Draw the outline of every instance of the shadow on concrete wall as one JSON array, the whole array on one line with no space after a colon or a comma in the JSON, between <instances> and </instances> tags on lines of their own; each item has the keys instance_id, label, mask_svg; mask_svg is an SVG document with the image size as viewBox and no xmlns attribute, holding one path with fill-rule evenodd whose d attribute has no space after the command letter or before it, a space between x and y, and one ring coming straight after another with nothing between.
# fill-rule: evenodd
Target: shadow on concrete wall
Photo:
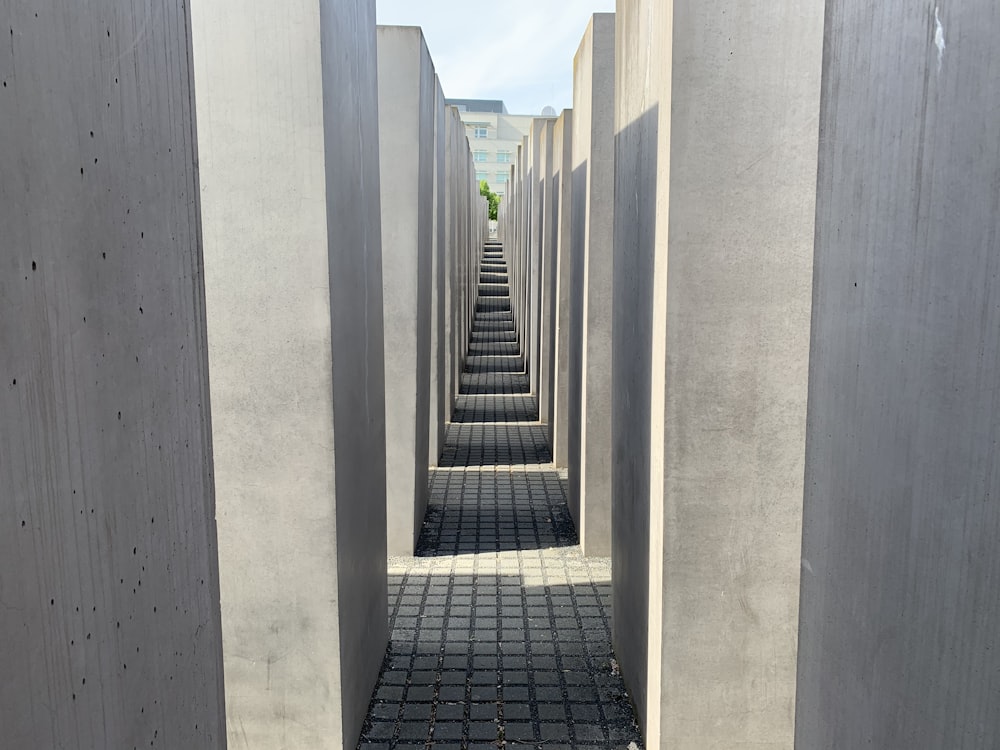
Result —
<instances>
[{"instance_id":1,"label":"shadow on concrete wall","mask_svg":"<svg viewBox=\"0 0 1000 750\"><path fill-rule=\"evenodd\" d=\"M622 670L641 715L645 715L649 617L651 452L663 448L652 444L651 422L664 416L651 414L655 271L656 267L656 223L659 111L655 106L616 134L616 199L614 228L613 335L612 506L614 591L613 605L617 614L612 638L619 650Z\"/></svg>"},{"instance_id":2,"label":"shadow on concrete wall","mask_svg":"<svg viewBox=\"0 0 1000 750\"><path fill-rule=\"evenodd\" d=\"M583 297L585 264L584 249L584 228L588 164L585 160L581 165L575 168L572 174L572 227L570 253L570 300L568 386L568 433L569 437L568 452L568 473L569 479L568 496L573 518L579 518L580 476L582 417L581 413L583 352Z\"/></svg>"}]
</instances>

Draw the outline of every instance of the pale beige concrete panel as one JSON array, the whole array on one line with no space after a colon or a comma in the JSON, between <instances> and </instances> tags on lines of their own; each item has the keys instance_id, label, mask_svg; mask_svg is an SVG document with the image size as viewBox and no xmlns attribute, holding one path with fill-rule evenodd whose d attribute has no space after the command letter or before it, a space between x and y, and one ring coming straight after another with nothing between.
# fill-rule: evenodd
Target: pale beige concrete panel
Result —
<instances>
[{"instance_id":1,"label":"pale beige concrete panel","mask_svg":"<svg viewBox=\"0 0 1000 750\"><path fill-rule=\"evenodd\" d=\"M447 134L445 100L440 80L436 78L434 88L433 204L432 213L433 229L431 311L431 345L430 394L430 427L428 460L430 466L437 466L444 446L446 424L452 416L453 399L449 396L451 389L447 339L448 335L446 297L446 191L449 185L445 169L446 143Z\"/></svg>"},{"instance_id":2,"label":"pale beige concrete panel","mask_svg":"<svg viewBox=\"0 0 1000 750\"><path fill-rule=\"evenodd\" d=\"M761 2L685 4L622 0L618 7L616 139L617 158L614 289L614 641L624 675L639 709L649 748L787 748L792 747L807 382L823 8L778 6Z\"/></svg>"},{"instance_id":3,"label":"pale beige concrete panel","mask_svg":"<svg viewBox=\"0 0 1000 750\"><path fill-rule=\"evenodd\" d=\"M379 26L378 31L378 75L382 218L383 286L385 332L387 494L388 552L392 555L413 554L427 505L430 407L432 265L434 250L434 138L435 72L421 31L418 27Z\"/></svg>"},{"instance_id":4,"label":"pale beige concrete panel","mask_svg":"<svg viewBox=\"0 0 1000 750\"><path fill-rule=\"evenodd\" d=\"M353 746L358 736L387 641L386 612L384 413L374 8L368 0L296 0L282 5L221 1L193 6L195 61L220 550L228 736L232 745L249 748Z\"/></svg>"},{"instance_id":5,"label":"pale beige concrete panel","mask_svg":"<svg viewBox=\"0 0 1000 750\"><path fill-rule=\"evenodd\" d=\"M554 159L554 131L556 120L550 119L546 123L540 139L540 156L538 210L540 218L537 245L539 256L539 288L538 293L539 315L539 374L538 389L539 421L546 426L550 447L552 436L551 427L553 408L553 374L555 349L554 345L556 236L558 228L555 214L553 169Z\"/></svg>"},{"instance_id":6,"label":"pale beige concrete panel","mask_svg":"<svg viewBox=\"0 0 1000 750\"><path fill-rule=\"evenodd\" d=\"M573 110L564 110L556 123L553 138L553 193L554 219L556 223L554 297L554 326L552 354L555 360L552 367L553 383L551 437L554 464L560 467L568 467L570 437L569 432L569 376L571 329L572 229L573 185L572 142Z\"/></svg>"},{"instance_id":7,"label":"pale beige concrete panel","mask_svg":"<svg viewBox=\"0 0 1000 750\"><path fill-rule=\"evenodd\" d=\"M576 340L580 353L574 355L574 402L580 413L570 429L570 438L578 444L570 454L570 502L585 555L608 556L611 552L611 407L612 249L614 202L615 15L605 13L593 15L574 60L574 98L573 159L577 182L574 200L576 207L573 231L581 266L577 289L577 314L580 333Z\"/></svg>"}]
</instances>

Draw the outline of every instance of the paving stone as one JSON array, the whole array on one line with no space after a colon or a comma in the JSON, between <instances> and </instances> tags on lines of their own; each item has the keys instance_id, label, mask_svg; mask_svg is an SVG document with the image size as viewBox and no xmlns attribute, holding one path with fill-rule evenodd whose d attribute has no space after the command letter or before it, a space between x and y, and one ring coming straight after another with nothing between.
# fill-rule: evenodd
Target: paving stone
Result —
<instances>
[{"instance_id":1,"label":"paving stone","mask_svg":"<svg viewBox=\"0 0 1000 750\"><path fill-rule=\"evenodd\" d=\"M561 741L570 742L570 738L568 725L559 723L544 723L540 725L540 736L543 741Z\"/></svg>"},{"instance_id":2,"label":"paving stone","mask_svg":"<svg viewBox=\"0 0 1000 750\"><path fill-rule=\"evenodd\" d=\"M399 736L401 740L414 740L425 739L429 733L429 723L425 721L423 722L411 722L405 721L400 724Z\"/></svg>"},{"instance_id":3,"label":"paving stone","mask_svg":"<svg viewBox=\"0 0 1000 750\"><path fill-rule=\"evenodd\" d=\"M470 722L468 730L468 737L474 740L486 740L495 739L498 735L498 725L494 722Z\"/></svg>"},{"instance_id":4,"label":"paving stone","mask_svg":"<svg viewBox=\"0 0 1000 750\"><path fill-rule=\"evenodd\" d=\"M372 722L365 734L366 738L375 740L382 739L390 739L395 735L397 728L396 722Z\"/></svg>"},{"instance_id":5,"label":"paving stone","mask_svg":"<svg viewBox=\"0 0 1000 750\"><path fill-rule=\"evenodd\" d=\"M519 722L507 722L504 726L504 739L508 741L526 741L536 739L533 725L531 723Z\"/></svg>"},{"instance_id":6,"label":"paving stone","mask_svg":"<svg viewBox=\"0 0 1000 750\"><path fill-rule=\"evenodd\" d=\"M434 747L438 747L438 740L462 740L464 733L464 727L462 722L445 722L439 721L434 725L433 732Z\"/></svg>"},{"instance_id":7,"label":"paving stone","mask_svg":"<svg viewBox=\"0 0 1000 750\"><path fill-rule=\"evenodd\" d=\"M526 721L531 719L531 706L527 703L513 703L505 701L503 707L505 721Z\"/></svg>"},{"instance_id":8,"label":"paving stone","mask_svg":"<svg viewBox=\"0 0 1000 750\"><path fill-rule=\"evenodd\" d=\"M403 706L403 710L402 717L404 721L421 720L428 721L431 717L431 703L409 703Z\"/></svg>"},{"instance_id":9,"label":"paving stone","mask_svg":"<svg viewBox=\"0 0 1000 750\"><path fill-rule=\"evenodd\" d=\"M464 704L456 703L437 703L435 714L438 721L453 720L463 720L466 708Z\"/></svg>"},{"instance_id":10,"label":"paving stone","mask_svg":"<svg viewBox=\"0 0 1000 750\"><path fill-rule=\"evenodd\" d=\"M567 706L561 702L559 703L538 704L537 707L539 718L544 721L555 721L563 723L567 722Z\"/></svg>"},{"instance_id":11,"label":"paving stone","mask_svg":"<svg viewBox=\"0 0 1000 750\"><path fill-rule=\"evenodd\" d=\"M470 707L470 718L473 720L495 720L498 716L498 707L496 703L486 703L484 704L472 704Z\"/></svg>"}]
</instances>

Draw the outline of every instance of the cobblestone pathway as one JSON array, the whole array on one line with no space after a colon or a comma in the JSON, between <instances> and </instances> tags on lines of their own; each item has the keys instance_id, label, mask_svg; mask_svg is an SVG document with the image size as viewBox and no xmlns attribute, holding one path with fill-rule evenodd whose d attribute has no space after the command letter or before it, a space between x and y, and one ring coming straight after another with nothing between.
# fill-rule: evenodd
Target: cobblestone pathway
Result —
<instances>
[{"instance_id":1,"label":"cobblestone pathway","mask_svg":"<svg viewBox=\"0 0 1000 750\"><path fill-rule=\"evenodd\" d=\"M534 747L556 750L641 747L639 734L612 655L610 641L610 559L581 557L566 501L566 478L554 468L517 348L506 285L506 268L498 249L487 246L480 275L480 298L461 390L439 469L431 471L431 497L416 557L389 559L391 642L359 747L367 750L426 747L460 749Z\"/></svg>"}]
</instances>

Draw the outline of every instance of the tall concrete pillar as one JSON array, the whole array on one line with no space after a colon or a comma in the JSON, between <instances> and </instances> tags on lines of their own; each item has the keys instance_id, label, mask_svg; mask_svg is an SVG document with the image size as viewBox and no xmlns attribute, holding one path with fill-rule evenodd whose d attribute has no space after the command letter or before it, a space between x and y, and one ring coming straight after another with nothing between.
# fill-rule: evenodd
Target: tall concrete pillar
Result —
<instances>
[{"instance_id":1,"label":"tall concrete pillar","mask_svg":"<svg viewBox=\"0 0 1000 750\"><path fill-rule=\"evenodd\" d=\"M554 211L553 176L554 152L554 128L556 120L546 118L540 141L540 159L538 207L540 218L540 230L537 242L539 257L539 275L538 306L539 330L538 387L539 419L548 432L547 436L551 444L551 428L554 351L553 341L555 280L555 249L557 229Z\"/></svg>"},{"instance_id":2,"label":"tall concrete pillar","mask_svg":"<svg viewBox=\"0 0 1000 750\"><path fill-rule=\"evenodd\" d=\"M555 466L568 467L570 438L569 427L570 416L569 381L571 353L570 348L570 329L571 307L573 177L572 144L573 110L564 110L555 124L553 138L553 202L556 240L553 255L555 264L552 355L554 359L552 366L551 441Z\"/></svg>"},{"instance_id":3,"label":"tall concrete pillar","mask_svg":"<svg viewBox=\"0 0 1000 750\"><path fill-rule=\"evenodd\" d=\"M435 73L421 30L416 27L383 26L378 28L378 76L383 258L383 287L385 324L386 420L388 554L393 555L413 554L428 501L428 470L431 310L434 208L433 204Z\"/></svg>"},{"instance_id":4,"label":"tall concrete pillar","mask_svg":"<svg viewBox=\"0 0 1000 750\"><path fill-rule=\"evenodd\" d=\"M608 13L593 15L574 60L574 107L573 150L574 172L579 171L580 205L573 234L582 265L580 322L579 399L572 408L580 408L579 432L571 431L571 438L579 441L578 460L570 463L570 509L577 527L584 555L611 555L611 348L612 250L614 203L614 117L615 15Z\"/></svg>"},{"instance_id":5,"label":"tall concrete pillar","mask_svg":"<svg viewBox=\"0 0 1000 750\"><path fill-rule=\"evenodd\" d=\"M445 100L439 79L435 78L434 91L433 201L432 216L433 229L431 303L430 429L428 458L430 466L437 466L444 446L446 424L452 416L453 399L449 395L451 390L447 340L446 314L446 218L445 203L448 184L445 168L447 126Z\"/></svg>"},{"instance_id":6,"label":"tall concrete pillar","mask_svg":"<svg viewBox=\"0 0 1000 750\"><path fill-rule=\"evenodd\" d=\"M0 48L0 501L0 746L13 749L160 747L224 748L224 701L204 295L188 13L180 2L151 6L115 0L71 3L41 0L0 6L4 41Z\"/></svg>"},{"instance_id":7,"label":"tall concrete pillar","mask_svg":"<svg viewBox=\"0 0 1000 750\"><path fill-rule=\"evenodd\" d=\"M1000 11L988 0L936 7L895 1L881 5L873 21L868 4L849 0L827 2L813 299L796 722L796 747L981 748L1000 746L1000 596L1000 503L998 374L1000 370L1000 141L997 137Z\"/></svg>"},{"instance_id":8,"label":"tall concrete pillar","mask_svg":"<svg viewBox=\"0 0 1000 750\"><path fill-rule=\"evenodd\" d=\"M461 338L461 320L463 305L458 267L458 199L459 195L458 168L459 155L463 154L462 145L465 141L464 125L456 108L448 106L445 114L447 137L445 160L446 181L445 208L447 255L447 310L446 327L450 353L450 400L453 404L459 390L464 363L465 350Z\"/></svg>"},{"instance_id":9,"label":"tall concrete pillar","mask_svg":"<svg viewBox=\"0 0 1000 750\"><path fill-rule=\"evenodd\" d=\"M374 6L366 0L282 4L222 0L193 4L195 63L220 553L229 745L249 748L354 746L388 641L386 613L384 414Z\"/></svg>"},{"instance_id":10,"label":"tall concrete pillar","mask_svg":"<svg viewBox=\"0 0 1000 750\"><path fill-rule=\"evenodd\" d=\"M531 245L531 149L526 135L521 141L521 146L518 155L521 178L521 198L518 204L520 231L518 235L519 275L521 280L518 291L519 303L521 307L521 352L524 356L525 371L530 373L531 361L531 311L529 291L531 287L531 259L528 250Z\"/></svg>"},{"instance_id":11,"label":"tall concrete pillar","mask_svg":"<svg viewBox=\"0 0 1000 750\"><path fill-rule=\"evenodd\" d=\"M530 389L540 402L541 388L540 384L542 352L541 347L542 329L543 263L543 237L545 230L545 163L542 155L551 150L551 122L544 118L536 118L532 121L529 139L529 158L528 177L530 194L529 213L530 238L527 248L528 258L528 325L530 329L529 346L527 358Z\"/></svg>"},{"instance_id":12,"label":"tall concrete pillar","mask_svg":"<svg viewBox=\"0 0 1000 750\"><path fill-rule=\"evenodd\" d=\"M722 0L672 5L651 0L622 0L618 3L614 284L614 643L620 666L640 715L648 748L787 748L792 746L807 374L823 7L776 6L759 0L738 4Z\"/></svg>"}]
</instances>

